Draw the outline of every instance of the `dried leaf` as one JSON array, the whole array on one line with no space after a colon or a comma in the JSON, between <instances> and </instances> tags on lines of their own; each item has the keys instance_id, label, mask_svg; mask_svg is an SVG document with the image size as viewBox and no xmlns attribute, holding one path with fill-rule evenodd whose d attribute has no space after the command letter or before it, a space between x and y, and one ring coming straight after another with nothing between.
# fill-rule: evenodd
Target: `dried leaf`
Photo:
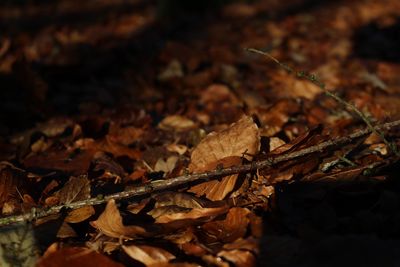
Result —
<instances>
[{"instance_id":1,"label":"dried leaf","mask_svg":"<svg viewBox=\"0 0 400 267\"><path fill-rule=\"evenodd\" d=\"M99 145L99 149L105 152L111 153L114 157L117 157L126 156L132 159L136 160L140 159L141 155L141 153L139 150L128 147L115 142L111 136L107 135L105 139Z\"/></svg>"},{"instance_id":2,"label":"dried leaf","mask_svg":"<svg viewBox=\"0 0 400 267\"><path fill-rule=\"evenodd\" d=\"M191 120L185 117L178 115L172 115L166 117L159 123L158 127L163 130L169 131L182 132L190 130L194 128L195 127L195 123Z\"/></svg>"},{"instance_id":3,"label":"dried leaf","mask_svg":"<svg viewBox=\"0 0 400 267\"><path fill-rule=\"evenodd\" d=\"M176 156L171 156L166 159L165 161L163 158L159 158L156 163L154 167L154 171L158 172L161 171L167 174L168 173L172 172L174 169L178 160L178 157Z\"/></svg>"},{"instance_id":4,"label":"dried leaf","mask_svg":"<svg viewBox=\"0 0 400 267\"><path fill-rule=\"evenodd\" d=\"M38 168L48 170L58 170L71 173L75 175L79 175L87 172L94 154L95 150L91 149L85 150L77 149L61 150L49 149L44 153L33 155L28 157L23 160L23 165L27 168Z\"/></svg>"},{"instance_id":5,"label":"dried leaf","mask_svg":"<svg viewBox=\"0 0 400 267\"><path fill-rule=\"evenodd\" d=\"M123 220L118 209L116 205L115 200L111 199L107 204L105 209L103 213L99 217L96 221L89 222L90 224L104 234L110 237L120 238L121 237L134 237L138 235L145 235L146 231L142 227L136 226L127 226L123 225Z\"/></svg>"},{"instance_id":6,"label":"dried leaf","mask_svg":"<svg viewBox=\"0 0 400 267\"><path fill-rule=\"evenodd\" d=\"M228 251L224 250L217 254L218 256L223 258L231 262L236 266L241 267L255 266L256 265L256 261L255 257L252 253L248 251L236 250L232 250Z\"/></svg>"},{"instance_id":7,"label":"dried leaf","mask_svg":"<svg viewBox=\"0 0 400 267\"><path fill-rule=\"evenodd\" d=\"M127 146L141 140L145 132L144 129L131 126L126 127L122 128L118 127L114 124L112 124L109 131L108 138L113 142L121 144Z\"/></svg>"},{"instance_id":8,"label":"dried leaf","mask_svg":"<svg viewBox=\"0 0 400 267\"><path fill-rule=\"evenodd\" d=\"M169 224L163 226L167 227L177 229L188 226L197 224L201 222L209 221L217 216L226 212L227 208L225 205L221 207L213 208L195 208L185 212L176 212L174 213L161 215L156 218L156 223L161 224Z\"/></svg>"},{"instance_id":9,"label":"dried leaf","mask_svg":"<svg viewBox=\"0 0 400 267\"><path fill-rule=\"evenodd\" d=\"M206 207L207 203L209 202L199 198L198 198L190 194L177 192L165 192L152 197L154 198L156 202L155 204L155 208L169 206L177 206L187 208L201 208Z\"/></svg>"},{"instance_id":10,"label":"dried leaf","mask_svg":"<svg viewBox=\"0 0 400 267\"><path fill-rule=\"evenodd\" d=\"M23 179L21 170L19 170L15 168L7 163L1 162L0 165L0 207L9 200L17 198L17 189L22 183L22 179Z\"/></svg>"},{"instance_id":11,"label":"dried leaf","mask_svg":"<svg viewBox=\"0 0 400 267\"><path fill-rule=\"evenodd\" d=\"M68 248L63 248L44 257L40 259L36 266L39 267L67 267L74 266L97 267L103 266L116 267L122 267L125 265L113 261L108 257L98 253L93 250L87 248L77 247L70 247Z\"/></svg>"},{"instance_id":12,"label":"dried leaf","mask_svg":"<svg viewBox=\"0 0 400 267\"><path fill-rule=\"evenodd\" d=\"M239 164L242 156L249 160L259 151L260 145L260 137L257 125L253 121L251 117L244 116L240 120L221 132L217 133L212 133L206 136L194 150L191 156L191 162L188 169L192 172L201 172L215 169L219 164L224 167L228 167ZM221 182L215 181L206 182L192 187L189 191L195 193L199 196L205 194L208 199L213 200L223 200L233 189L237 179L237 174L232 176L224 177Z\"/></svg>"},{"instance_id":13,"label":"dried leaf","mask_svg":"<svg viewBox=\"0 0 400 267\"><path fill-rule=\"evenodd\" d=\"M67 183L64 186L58 193L58 196L61 204L68 204L75 201L84 200L90 198L90 182L85 174L81 176L77 177L71 177Z\"/></svg>"},{"instance_id":14,"label":"dried leaf","mask_svg":"<svg viewBox=\"0 0 400 267\"><path fill-rule=\"evenodd\" d=\"M72 223L78 223L84 221L89 218L96 213L93 207L94 206L86 206L84 207L70 211L65 219L65 222Z\"/></svg>"},{"instance_id":15,"label":"dried leaf","mask_svg":"<svg viewBox=\"0 0 400 267\"><path fill-rule=\"evenodd\" d=\"M208 134L193 151L191 157L191 162L188 169L192 172L199 172L206 171L209 164L214 163L224 158L236 156L239 157L243 157L249 160L259 151L260 145L260 137L257 125L253 121L251 117L245 116L240 119L240 120L221 132Z\"/></svg>"},{"instance_id":16,"label":"dried leaf","mask_svg":"<svg viewBox=\"0 0 400 267\"><path fill-rule=\"evenodd\" d=\"M207 243L213 243L218 241L226 243L232 242L239 238L241 238L245 235L249 222L249 218L246 216L251 212L245 208L235 208L230 209L225 219L223 220L219 220L206 223L201 227L203 233L207 240Z\"/></svg>"},{"instance_id":17,"label":"dried leaf","mask_svg":"<svg viewBox=\"0 0 400 267\"><path fill-rule=\"evenodd\" d=\"M169 252L163 249L155 247L143 245L130 245L128 246L122 246L123 250L132 258L146 265L146 266L158 264L167 262L173 259L175 259L175 256Z\"/></svg>"}]
</instances>

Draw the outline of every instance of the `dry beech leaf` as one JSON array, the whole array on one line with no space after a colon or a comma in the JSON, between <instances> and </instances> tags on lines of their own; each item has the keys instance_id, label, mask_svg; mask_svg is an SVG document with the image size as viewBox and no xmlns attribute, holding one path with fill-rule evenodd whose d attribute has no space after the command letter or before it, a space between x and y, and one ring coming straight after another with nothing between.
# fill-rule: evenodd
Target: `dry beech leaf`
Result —
<instances>
[{"instance_id":1,"label":"dry beech leaf","mask_svg":"<svg viewBox=\"0 0 400 267\"><path fill-rule=\"evenodd\" d=\"M115 124L111 124L108 136L112 142L118 143L127 146L136 142L142 138L145 132L145 130L141 128L138 128L130 126L122 128L121 128Z\"/></svg>"},{"instance_id":2,"label":"dry beech leaf","mask_svg":"<svg viewBox=\"0 0 400 267\"><path fill-rule=\"evenodd\" d=\"M75 201L84 200L90 198L90 182L86 175L82 175L78 177L71 177L67 183L65 184L63 188L61 188L57 195L61 204L68 204Z\"/></svg>"},{"instance_id":3,"label":"dry beech leaf","mask_svg":"<svg viewBox=\"0 0 400 267\"><path fill-rule=\"evenodd\" d=\"M175 167L177 162L178 162L178 157L176 156L171 156L164 160L163 158L159 158L156 163L154 167L154 171L158 172L161 171L165 173L169 173L172 172Z\"/></svg>"},{"instance_id":4,"label":"dry beech leaf","mask_svg":"<svg viewBox=\"0 0 400 267\"><path fill-rule=\"evenodd\" d=\"M247 250L252 252L257 255L259 252L259 244L258 239L253 237L250 237L246 239L240 238L235 241L234 242L225 244L223 247L226 250Z\"/></svg>"},{"instance_id":5,"label":"dry beech leaf","mask_svg":"<svg viewBox=\"0 0 400 267\"><path fill-rule=\"evenodd\" d=\"M70 223L78 223L84 221L89 218L96 213L93 207L94 206L86 206L84 207L70 211L65 219L65 222Z\"/></svg>"},{"instance_id":6,"label":"dry beech leaf","mask_svg":"<svg viewBox=\"0 0 400 267\"><path fill-rule=\"evenodd\" d=\"M143 245L131 245L127 246L122 246L123 250L132 258L148 266L154 265L167 262L173 259L175 259L175 256L169 252L163 249L155 247Z\"/></svg>"},{"instance_id":7,"label":"dry beech leaf","mask_svg":"<svg viewBox=\"0 0 400 267\"><path fill-rule=\"evenodd\" d=\"M11 199L15 198L17 192L16 190L19 185L21 185L21 180L22 176L18 174L22 172L18 170L13 168L12 165L8 165L8 163L5 163L1 162L0 165L0 207L4 205L5 203Z\"/></svg>"},{"instance_id":8,"label":"dry beech leaf","mask_svg":"<svg viewBox=\"0 0 400 267\"><path fill-rule=\"evenodd\" d=\"M40 259L36 266L39 267L69 267L74 266L97 267L105 266L112 267L122 267L125 265L113 261L108 257L104 255L98 253L93 250L87 248L77 247L72 247L68 248L64 248L50 254Z\"/></svg>"},{"instance_id":9,"label":"dry beech leaf","mask_svg":"<svg viewBox=\"0 0 400 267\"><path fill-rule=\"evenodd\" d=\"M155 204L155 208L163 207L168 206L177 206L187 208L201 208L205 207L208 203L208 201L201 199L196 197L191 194L176 192L165 192L157 195L153 197L156 202Z\"/></svg>"},{"instance_id":10,"label":"dry beech leaf","mask_svg":"<svg viewBox=\"0 0 400 267\"><path fill-rule=\"evenodd\" d=\"M226 212L227 208L225 205L221 207L213 208L196 208L189 210L191 211L179 212L169 213L163 214L155 218L155 222L159 224L163 224L164 227L171 229L179 229L211 220L217 216L222 214Z\"/></svg>"},{"instance_id":11,"label":"dry beech leaf","mask_svg":"<svg viewBox=\"0 0 400 267\"><path fill-rule=\"evenodd\" d=\"M189 166L189 170L194 173L212 170L219 166L228 167L240 164L241 158L243 157L249 160L259 151L260 145L260 136L258 127L253 121L251 117L243 116L239 121L229 126L228 128L217 133L211 133L205 137L193 151L191 157L191 162ZM189 191L195 193L199 196L204 195L211 200L223 200L233 189L237 179L237 175L225 177L220 181L210 181L192 187Z\"/></svg>"},{"instance_id":12,"label":"dry beech leaf","mask_svg":"<svg viewBox=\"0 0 400 267\"><path fill-rule=\"evenodd\" d=\"M132 159L137 160L141 158L141 154L142 154L139 150L131 148L116 142L112 140L114 138L109 135L107 135L104 140L100 143L99 148L100 150L113 154L114 157L120 157L125 156Z\"/></svg>"},{"instance_id":13,"label":"dry beech leaf","mask_svg":"<svg viewBox=\"0 0 400 267\"><path fill-rule=\"evenodd\" d=\"M201 228L208 242L206 243L213 243L219 241L226 243L232 242L239 238L243 237L247 231L247 227L249 223L249 219L247 216L250 212L247 208L239 208L235 207L230 209L225 219L209 222L204 224Z\"/></svg>"},{"instance_id":14,"label":"dry beech leaf","mask_svg":"<svg viewBox=\"0 0 400 267\"><path fill-rule=\"evenodd\" d=\"M158 126L160 129L168 131L182 132L193 129L196 125L193 121L185 117L178 115L170 115L172 116L168 116L161 121Z\"/></svg>"},{"instance_id":15,"label":"dry beech leaf","mask_svg":"<svg viewBox=\"0 0 400 267\"><path fill-rule=\"evenodd\" d=\"M56 236L58 237L56 238L66 238L75 237L79 236L77 234L69 224L65 222L63 222L58 231Z\"/></svg>"},{"instance_id":16,"label":"dry beech leaf","mask_svg":"<svg viewBox=\"0 0 400 267\"><path fill-rule=\"evenodd\" d=\"M186 153L188 149L188 147L184 145L178 144L170 144L166 146L166 149L170 152L175 152L179 154L180 155L182 155Z\"/></svg>"},{"instance_id":17,"label":"dry beech leaf","mask_svg":"<svg viewBox=\"0 0 400 267\"><path fill-rule=\"evenodd\" d=\"M256 265L256 261L255 257L251 252L247 251L238 250L234 250L226 251L224 250L220 252L217 255L234 264L234 266L241 267L255 266Z\"/></svg>"},{"instance_id":18,"label":"dry beech leaf","mask_svg":"<svg viewBox=\"0 0 400 267\"><path fill-rule=\"evenodd\" d=\"M228 128L217 133L214 132L207 135L192 152L189 168L190 172L198 172L207 171L209 164L216 162L224 158L236 156L239 157L243 157L249 160L259 151L260 143L260 137L258 128L250 116L243 116L240 120L232 124Z\"/></svg>"},{"instance_id":19,"label":"dry beech leaf","mask_svg":"<svg viewBox=\"0 0 400 267\"><path fill-rule=\"evenodd\" d=\"M198 196L205 195L209 199L213 201L221 200L225 198L234 188L238 175L224 176L221 180L213 180L196 185L191 187L188 191L194 193ZM216 169L218 165L225 168L230 166L240 165L242 161L242 158L234 156L236 157L228 157L209 165L209 170Z\"/></svg>"},{"instance_id":20,"label":"dry beech leaf","mask_svg":"<svg viewBox=\"0 0 400 267\"><path fill-rule=\"evenodd\" d=\"M277 137L271 137L269 141L269 148L270 152L281 146L285 145L287 143L281 139Z\"/></svg>"},{"instance_id":21,"label":"dry beech leaf","mask_svg":"<svg viewBox=\"0 0 400 267\"><path fill-rule=\"evenodd\" d=\"M123 237L134 237L138 235L145 235L146 231L142 227L136 226L127 226L123 225L123 220L118 209L116 205L115 200L111 199L107 204L105 209L103 213L99 217L96 221L89 222L90 224L104 234L110 237L118 238Z\"/></svg>"}]
</instances>

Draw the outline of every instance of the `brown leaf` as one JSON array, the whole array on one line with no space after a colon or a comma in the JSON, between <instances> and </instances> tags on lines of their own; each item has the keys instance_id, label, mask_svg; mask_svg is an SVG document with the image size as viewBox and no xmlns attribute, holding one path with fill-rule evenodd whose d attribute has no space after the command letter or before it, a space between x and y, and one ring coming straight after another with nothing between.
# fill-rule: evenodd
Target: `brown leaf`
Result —
<instances>
[{"instance_id":1,"label":"brown leaf","mask_svg":"<svg viewBox=\"0 0 400 267\"><path fill-rule=\"evenodd\" d=\"M211 133L204 138L192 153L189 168L190 172L201 172L215 169L219 164L224 167L228 167L239 164L242 156L249 160L259 151L260 145L260 137L257 125L253 121L251 117L244 116L240 120L221 132L215 133ZM199 196L205 194L208 199L213 200L223 200L233 189L237 179L237 174L232 176L224 177L221 182L215 180L203 183L192 187L189 191L195 193Z\"/></svg>"},{"instance_id":2,"label":"brown leaf","mask_svg":"<svg viewBox=\"0 0 400 267\"><path fill-rule=\"evenodd\" d=\"M86 206L84 207L70 211L65 219L65 222L72 223L78 223L84 221L89 218L96 213L93 207L94 206Z\"/></svg>"},{"instance_id":3,"label":"brown leaf","mask_svg":"<svg viewBox=\"0 0 400 267\"><path fill-rule=\"evenodd\" d=\"M253 252L254 254L258 254L259 252L259 240L253 237L250 237L246 239L240 238L231 243L227 243L222 247L226 250L239 250L237 249L243 250L247 250Z\"/></svg>"},{"instance_id":4,"label":"brown leaf","mask_svg":"<svg viewBox=\"0 0 400 267\"><path fill-rule=\"evenodd\" d=\"M249 160L259 151L260 145L260 137L257 125L253 121L251 117L243 116L240 120L233 124L223 131L216 133L214 132L207 135L193 151L191 157L191 162L188 169L192 172L200 172L208 170L209 164L214 163L224 158L236 156L239 157L243 157Z\"/></svg>"},{"instance_id":5,"label":"brown leaf","mask_svg":"<svg viewBox=\"0 0 400 267\"><path fill-rule=\"evenodd\" d=\"M89 167L95 151L91 149L85 150L74 150L76 149L62 150L49 149L44 153L30 156L23 160L23 165L27 168L37 168L49 170L58 170L71 173L75 175L79 175L87 172Z\"/></svg>"},{"instance_id":6,"label":"brown leaf","mask_svg":"<svg viewBox=\"0 0 400 267\"><path fill-rule=\"evenodd\" d=\"M110 153L115 157L127 156L128 157L132 159L136 160L140 159L141 155L141 153L139 150L128 147L120 144L114 141L113 140L108 134L105 138L99 145L100 150Z\"/></svg>"},{"instance_id":7,"label":"brown leaf","mask_svg":"<svg viewBox=\"0 0 400 267\"><path fill-rule=\"evenodd\" d=\"M40 259L36 266L39 267L69 267L74 266L97 267L122 267L125 265L113 261L108 257L100 254L90 249L78 247L72 247L68 248L64 248L50 254Z\"/></svg>"},{"instance_id":8,"label":"brown leaf","mask_svg":"<svg viewBox=\"0 0 400 267\"><path fill-rule=\"evenodd\" d=\"M165 192L152 197L156 200L155 207L155 208L167 206L177 206L187 208L201 208L206 207L207 203L209 202L199 198L198 198L190 194L177 192Z\"/></svg>"},{"instance_id":9,"label":"brown leaf","mask_svg":"<svg viewBox=\"0 0 400 267\"><path fill-rule=\"evenodd\" d=\"M148 266L167 262L173 259L175 259L175 256L169 252L163 249L155 247L143 245L130 245L128 246L122 246L123 250L132 258Z\"/></svg>"},{"instance_id":10,"label":"brown leaf","mask_svg":"<svg viewBox=\"0 0 400 267\"><path fill-rule=\"evenodd\" d=\"M1 162L0 165L0 207L2 207L4 203L12 199L14 199L18 198L17 193L17 187L18 187L22 184L22 180L23 178L21 175L23 174L21 170L15 168L10 164L5 162Z\"/></svg>"},{"instance_id":11,"label":"brown leaf","mask_svg":"<svg viewBox=\"0 0 400 267\"><path fill-rule=\"evenodd\" d=\"M163 226L170 229L180 229L184 227L187 227L191 225L195 225L203 222L211 220L217 216L226 212L227 208L225 205L221 207L213 208L196 208L189 210L191 211L179 212L167 213L160 215L156 218L155 217L155 222L159 224L163 224Z\"/></svg>"},{"instance_id":12,"label":"brown leaf","mask_svg":"<svg viewBox=\"0 0 400 267\"><path fill-rule=\"evenodd\" d=\"M228 251L224 250L217 254L218 256L223 258L231 262L236 266L241 267L255 266L256 265L256 261L255 257L252 253L248 251L236 250L232 250Z\"/></svg>"},{"instance_id":13,"label":"brown leaf","mask_svg":"<svg viewBox=\"0 0 400 267\"><path fill-rule=\"evenodd\" d=\"M224 176L221 180L213 180L195 185L190 188L188 192L194 193L198 196L202 196L204 195L209 199L213 201L220 200L224 199L234 188L238 175ZM235 156L233 157L228 157L211 164L207 168L210 170L216 169L218 166L225 167L230 167L236 165L240 165L243 160L239 157Z\"/></svg>"},{"instance_id":14,"label":"brown leaf","mask_svg":"<svg viewBox=\"0 0 400 267\"><path fill-rule=\"evenodd\" d=\"M127 146L141 140L145 132L144 129L131 126L121 128L114 124L111 124L108 136L112 142L118 143Z\"/></svg>"},{"instance_id":15,"label":"brown leaf","mask_svg":"<svg viewBox=\"0 0 400 267\"><path fill-rule=\"evenodd\" d=\"M178 115L170 115L172 116L168 116L161 121L158 126L160 129L168 131L182 132L190 130L194 128L195 127L195 123L191 120L185 117Z\"/></svg>"},{"instance_id":16,"label":"brown leaf","mask_svg":"<svg viewBox=\"0 0 400 267\"><path fill-rule=\"evenodd\" d=\"M249 219L247 216L250 212L248 209L235 207L230 209L225 219L223 220L219 220L206 223L201 227L203 233L206 237L208 243L213 243L218 241L226 243L232 242L239 238L242 238L245 234L249 223Z\"/></svg>"},{"instance_id":17,"label":"brown leaf","mask_svg":"<svg viewBox=\"0 0 400 267\"><path fill-rule=\"evenodd\" d=\"M64 204L68 204L75 201L84 200L90 198L90 182L87 177L86 175L82 175L78 177L71 177L67 183L64 186L58 193L58 195L60 203Z\"/></svg>"},{"instance_id":18,"label":"brown leaf","mask_svg":"<svg viewBox=\"0 0 400 267\"><path fill-rule=\"evenodd\" d=\"M117 238L124 237L134 237L138 235L142 235L146 234L146 230L141 227L137 226L127 226L123 225L122 218L118 209L116 205L115 200L112 199L107 203L106 208L96 221L89 222L90 224L104 234L108 236Z\"/></svg>"}]
</instances>

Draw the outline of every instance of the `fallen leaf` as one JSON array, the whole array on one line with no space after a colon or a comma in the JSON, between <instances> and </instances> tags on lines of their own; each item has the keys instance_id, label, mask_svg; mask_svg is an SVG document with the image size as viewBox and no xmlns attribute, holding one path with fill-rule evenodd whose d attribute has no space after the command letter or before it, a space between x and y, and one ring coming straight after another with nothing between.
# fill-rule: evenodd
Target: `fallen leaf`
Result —
<instances>
[{"instance_id":1,"label":"fallen leaf","mask_svg":"<svg viewBox=\"0 0 400 267\"><path fill-rule=\"evenodd\" d=\"M96 221L89 222L90 224L104 234L110 237L118 238L125 237L134 237L138 235L145 235L146 233L145 229L141 227L137 226L127 226L123 225L123 220L118 209L114 199L109 200L103 213L99 217Z\"/></svg>"},{"instance_id":2,"label":"fallen leaf","mask_svg":"<svg viewBox=\"0 0 400 267\"><path fill-rule=\"evenodd\" d=\"M24 179L22 171L12 167L14 166L5 162L0 162L0 207L1 207L9 200L18 198L17 193L17 188L22 185L23 179Z\"/></svg>"},{"instance_id":3,"label":"fallen leaf","mask_svg":"<svg viewBox=\"0 0 400 267\"><path fill-rule=\"evenodd\" d=\"M172 60L164 70L158 75L158 79L161 81L165 81L169 80L173 78L180 78L184 76L182 65L179 61L175 59L176 60Z\"/></svg>"},{"instance_id":4,"label":"fallen leaf","mask_svg":"<svg viewBox=\"0 0 400 267\"><path fill-rule=\"evenodd\" d=\"M194 193L198 196L202 196L204 195L210 200L215 201L224 199L230 192L234 189L238 175L231 175L223 177L219 180L213 180L195 185L188 189L188 192ZM221 167L225 168L241 164L242 158L236 156L224 158L207 166L207 169L212 170L218 168L216 167Z\"/></svg>"},{"instance_id":5,"label":"fallen leaf","mask_svg":"<svg viewBox=\"0 0 400 267\"><path fill-rule=\"evenodd\" d=\"M232 250L226 251L228 250L223 250L217 254L218 256L223 258L234 264L234 266L242 267L255 266L256 264L256 259L254 255L250 252L248 251L236 250Z\"/></svg>"},{"instance_id":6,"label":"fallen leaf","mask_svg":"<svg viewBox=\"0 0 400 267\"><path fill-rule=\"evenodd\" d=\"M193 151L191 157L191 161L189 167L189 171L194 173L212 170L220 163L224 167L232 166L239 163L238 160L243 157L249 160L259 151L260 145L260 136L257 125L253 121L251 117L243 116L239 121L229 126L228 128L217 133L211 133L204 138ZM212 181L197 185L191 188L188 192L193 192L200 196L204 194L211 200L222 200L232 191L236 183L237 175L223 177L222 182Z\"/></svg>"},{"instance_id":7,"label":"fallen leaf","mask_svg":"<svg viewBox=\"0 0 400 267\"><path fill-rule=\"evenodd\" d=\"M192 129L196 126L194 122L191 120L185 117L178 115L172 115L166 117L159 123L158 127L163 130L169 131L182 132L187 131Z\"/></svg>"},{"instance_id":8,"label":"fallen leaf","mask_svg":"<svg viewBox=\"0 0 400 267\"><path fill-rule=\"evenodd\" d=\"M128 246L122 246L123 250L132 258L146 265L147 266L154 265L167 262L173 259L175 259L175 256L169 252L163 249L151 246L141 245L130 245Z\"/></svg>"},{"instance_id":9,"label":"fallen leaf","mask_svg":"<svg viewBox=\"0 0 400 267\"><path fill-rule=\"evenodd\" d=\"M208 222L201 226L202 231L202 235L204 235L208 243L221 242L225 243L229 243L235 241L236 239L244 237L244 236L247 231L247 227L249 223L249 218L246 216L251 212L245 208L237 208L235 207L230 209L226 216L225 220L219 220Z\"/></svg>"},{"instance_id":10,"label":"fallen leaf","mask_svg":"<svg viewBox=\"0 0 400 267\"><path fill-rule=\"evenodd\" d=\"M165 224L164 226L168 228L178 229L203 222L211 220L217 216L226 212L227 208L225 205L221 207L211 208L195 208L185 212L178 212L163 214L154 219L157 224Z\"/></svg>"},{"instance_id":11,"label":"fallen leaf","mask_svg":"<svg viewBox=\"0 0 400 267\"><path fill-rule=\"evenodd\" d=\"M139 150L131 148L115 142L111 136L107 135L103 141L99 144L99 149L105 152L111 153L114 157L117 157L126 156L132 159L137 160L141 158L141 153Z\"/></svg>"},{"instance_id":12,"label":"fallen leaf","mask_svg":"<svg viewBox=\"0 0 400 267\"><path fill-rule=\"evenodd\" d=\"M112 124L109 131L108 135L111 141L117 143L127 146L141 140L145 132L144 129L131 126L121 128L114 124Z\"/></svg>"},{"instance_id":13,"label":"fallen leaf","mask_svg":"<svg viewBox=\"0 0 400 267\"><path fill-rule=\"evenodd\" d=\"M259 151L260 145L260 137L257 125L253 121L251 117L247 116L243 116L240 120L233 124L223 131L216 133L214 132L207 135L192 152L189 168L190 172L199 172L206 171L209 164L216 162L224 158L236 156L239 157L243 157L249 160Z\"/></svg>"},{"instance_id":14,"label":"fallen leaf","mask_svg":"<svg viewBox=\"0 0 400 267\"><path fill-rule=\"evenodd\" d=\"M175 167L178 160L178 157L176 156L171 156L164 160L163 158L159 158L156 163L154 167L154 171L158 172L161 171L167 174L173 171Z\"/></svg>"},{"instance_id":15,"label":"fallen leaf","mask_svg":"<svg viewBox=\"0 0 400 267\"><path fill-rule=\"evenodd\" d=\"M70 223L78 223L84 221L89 218L96 213L93 207L94 206L86 206L84 207L70 211L65 219L65 222Z\"/></svg>"},{"instance_id":16,"label":"fallen leaf","mask_svg":"<svg viewBox=\"0 0 400 267\"><path fill-rule=\"evenodd\" d=\"M87 177L86 175L82 175L78 177L70 177L69 181L65 184L63 188L60 189L56 195L58 196L60 203L64 204L68 204L75 201L84 200L90 198L90 182Z\"/></svg>"},{"instance_id":17,"label":"fallen leaf","mask_svg":"<svg viewBox=\"0 0 400 267\"><path fill-rule=\"evenodd\" d=\"M79 247L67 247L56 251L40 259L36 266L39 267L67 267L74 266L97 267L105 266L114 267L122 267L125 265L113 261L108 257L104 255L98 253L93 250L87 248Z\"/></svg>"}]
</instances>

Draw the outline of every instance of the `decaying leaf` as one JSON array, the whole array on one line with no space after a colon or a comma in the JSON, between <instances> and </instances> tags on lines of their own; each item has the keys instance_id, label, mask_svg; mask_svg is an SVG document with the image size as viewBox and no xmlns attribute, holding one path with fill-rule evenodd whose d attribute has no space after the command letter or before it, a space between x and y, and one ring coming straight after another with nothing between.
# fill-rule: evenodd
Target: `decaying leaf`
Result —
<instances>
[{"instance_id":1,"label":"decaying leaf","mask_svg":"<svg viewBox=\"0 0 400 267\"><path fill-rule=\"evenodd\" d=\"M88 176L83 175L81 176L75 177L71 177L67 183L64 186L57 194L59 198L60 203L64 204L68 204L75 201L84 200L90 198L90 182L87 177Z\"/></svg>"},{"instance_id":2,"label":"decaying leaf","mask_svg":"<svg viewBox=\"0 0 400 267\"><path fill-rule=\"evenodd\" d=\"M168 228L175 229L179 229L183 227L187 227L191 225L194 225L211 220L217 216L222 214L226 212L227 208L225 205L220 207L212 208L194 208L188 211L180 212L175 212L160 214L155 218L155 222L159 224L164 224L163 226Z\"/></svg>"},{"instance_id":3,"label":"decaying leaf","mask_svg":"<svg viewBox=\"0 0 400 267\"><path fill-rule=\"evenodd\" d=\"M241 267L255 266L256 260L255 256L250 252L248 251L236 250L232 250L228 251L224 250L220 252L219 251L218 256L223 258L231 262L236 266Z\"/></svg>"},{"instance_id":4,"label":"decaying leaf","mask_svg":"<svg viewBox=\"0 0 400 267\"><path fill-rule=\"evenodd\" d=\"M146 265L147 266L157 265L158 267L158 264L167 262L173 259L175 259L175 256L169 252L163 249L157 247L142 245L130 245L128 246L122 246L123 250L132 258Z\"/></svg>"},{"instance_id":5,"label":"decaying leaf","mask_svg":"<svg viewBox=\"0 0 400 267\"><path fill-rule=\"evenodd\" d=\"M173 115L165 117L159 124L158 127L163 130L170 131L183 132L194 128L195 127L195 123L191 120L185 117L178 115Z\"/></svg>"},{"instance_id":6,"label":"decaying leaf","mask_svg":"<svg viewBox=\"0 0 400 267\"><path fill-rule=\"evenodd\" d=\"M239 238L244 237L249 223L249 218L246 216L251 212L245 208L235 208L230 209L226 216L225 220L218 220L206 223L200 228L204 231L202 233L207 241L207 243L213 243L218 241L226 243L232 242Z\"/></svg>"},{"instance_id":7,"label":"decaying leaf","mask_svg":"<svg viewBox=\"0 0 400 267\"><path fill-rule=\"evenodd\" d=\"M116 205L115 200L109 200L104 211L99 217L96 221L92 221L90 224L104 234L110 237L120 238L123 237L134 237L138 235L145 235L146 233L145 229L141 227L137 226L127 226L123 225L123 220L118 209Z\"/></svg>"},{"instance_id":8,"label":"decaying leaf","mask_svg":"<svg viewBox=\"0 0 400 267\"><path fill-rule=\"evenodd\" d=\"M178 157L176 156L171 156L164 160L163 158L159 158L156 163L154 167L154 171L159 172L157 171L161 171L165 173L169 173L172 172L175 167L178 160Z\"/></svg>"},{"instance_id":9,"label":"decaying leaf","mask_svg":"<svg viewBox=\"0 0 400 267\"><path fill-rule=\"evenodd\" d=\"M111 260L110 258L104 255L98 253L93 250L87 248L79 247L66 247L49 254L46 256L40 259L36 266L39 267L64 267L77 266L98 267L102 266L119 267L123 267L124 265Z\"/></svg>"},{"instance_id":10,"label":"decaying leaf","mask_svg":"<svg viewBox=\"0 0 400 267\"><path fill-rule=\"evenodd\" d=\"M193 150L189 167L190 172L201 172L215 169L217 166L228 167L240 164L242 158L249 160L259 151L260 145L260 134L257 126L253 121L251 117L243 116L240 120L221 132L215 133L211 133L203 139L197 147ZM211 200L223 200L233 189L237 179L237 174L232 176L224 177L221 182L217 181L206 182L192 187L189 191L195 193L199 196L204 195Z\"/></svg>"},{"instance_id":11,"label":"decaying leaf","mask_svg":"<svg viewBox=\"0 0 400 267\"><path fill-rule=\"evenodd\" d=\"M65 222L72 223L78 223L84 221L89 218L96 213L93 207L94 206L84 206L84 207L70 211L65 219Z\"/></svg>"},{"instance_id":12,"label":"decaying leaf","mask_svg":"<svg viewBox=\"0 0 400 267\"><path fill-rule=\"evenodd\" d=\"M9 200L13 198L17 198L17 191L18 187L22 184L23 180L22 171L13 167L14 166L5 162L1 162L0 165L0 207L1 207Z\"/></svg>"},{"instance_id":13,"label":"decaying leaf","mask_svg":"<svg viewBox=\"0 0 400 267\"><path fill-rule=\"evenodd\" d=\"M208 134L192 152L189 168L190 172L199 172L206 171L209 164L214 163L224 158L236 156L239 157L243 157L249 160L259 151L260 145L260 137L257 125L253 121L251 117L247 116L243 116L240 120L233 124L223 131L216 133L215 132Z\"/></svg>"}]
</instances>

